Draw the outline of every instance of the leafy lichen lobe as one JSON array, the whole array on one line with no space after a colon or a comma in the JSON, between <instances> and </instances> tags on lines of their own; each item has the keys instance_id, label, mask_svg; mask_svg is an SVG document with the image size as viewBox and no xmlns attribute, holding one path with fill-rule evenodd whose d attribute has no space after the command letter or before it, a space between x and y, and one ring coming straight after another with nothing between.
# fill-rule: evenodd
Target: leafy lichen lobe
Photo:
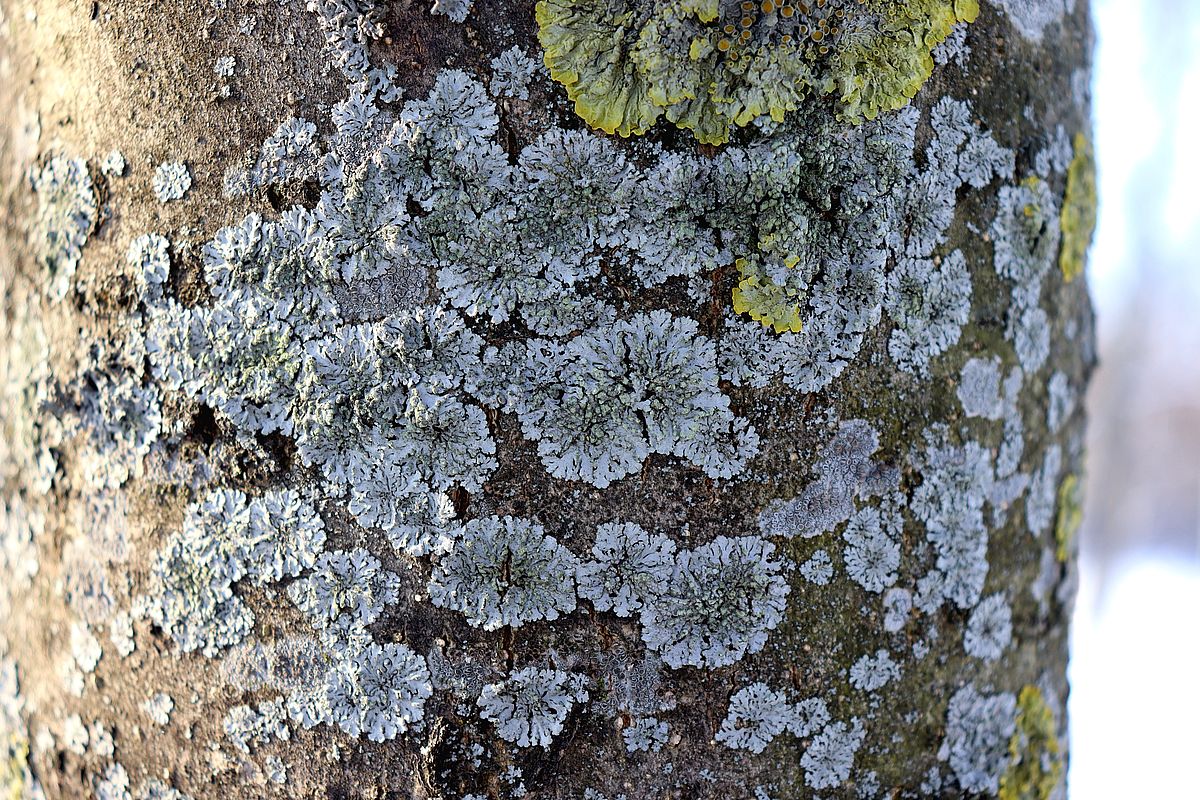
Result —
<instances>
[{"instance_id":1,"label":"leafy lichen lobe","mask_svg":"<svg viewBox=\"0 0 1200 800\"><path fill-rule=\"evenodd\" d=\"M580 117L596 128L623 136L643 134L662 117L692 132L701 143L720 144L728 141L733 130L764 117L778 122L814 95L837 95L842 117L857 122L906 105L933 72L932 49L949 37L955 24L973 22L979 11L977 0L676 0L671 2L580 0L540 0L536 10L538 33L552 77L564 86Z\"/></svg>"}]
</instances>

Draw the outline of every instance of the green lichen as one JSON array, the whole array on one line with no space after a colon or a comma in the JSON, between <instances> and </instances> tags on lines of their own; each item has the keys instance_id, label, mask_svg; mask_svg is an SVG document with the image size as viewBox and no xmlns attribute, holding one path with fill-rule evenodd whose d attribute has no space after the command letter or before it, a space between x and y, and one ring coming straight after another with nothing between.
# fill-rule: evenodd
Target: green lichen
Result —
<instances>
[{"instance_id":1,"label":"green lichen","mask_svg":"<svg viewBox=\"0 0 1200 800\"><path fill-rule=\"evenodd\" d=\"M1082 497L1082 486L1076 474L1069 474L1060 483L1058 491L1058 507L1055 530L1056 546L1056 556L1059 561L1065 563L1068 559L1072 543L1082 523L1083 514Z\"/></svg>"},{"instance_id":2,"label":"green lichen","mask_svg":"<svg viewBox=\"0 0 1200 800\"><path fill-rule=\"evenodd\" d=\"M1011 760L1000 781L999 800L1047 800L1062 780L1064 765L1057 737L1053 713L1046 703L1040 690L1036 686L1026 685L1019 695L1016 728L1009 745Z\"/></svg>"},{"instance_id":3,"label":"green lichen","mask_svg":"<svg viewBox=\"0 0 1200 800\"><path fill-rule=\"evenodd\" d=\"M726 143L733 129L765 116L779 122L811 95L838 93L844 118L857 122L906 105L933 72L932 49L947 38L956 23L973 21L978 13L978 0L669 0L657 3L644 0L541 0L535 7L540 39L551 76L565 87L578 115L594 127L623 136L643 134L662 117L693 132L703 144Z\"/></svg>"},{"instance_id":4,"label":"green lichen","mask_svg":"<svg viewBox=\"0 0 1200 800\"><path fill-rule=\"evenodd\" d=\"M1084 272L1086 254L1097 220L1097 193L1094 154L1090 141L1083 133L1077 133L1074 142L1075 154L1068 169L1066 190L1061 215L1062 244L1059 263L1065 281L1070 282Z\"/></svg>"},{"instance_id":5,"label":"green lichen","mask_svg":"<svg viewBox=\"0 0 1200 800\"><path fill-rule=\"evenodd\" d=\"M740 276L739 284L733 289L732 302L734 311L739 314L747 314L753 319L772 329L777 333L799 332L803 329L799 303L803 298L791 294L787 288L774 282L749 260L742 257L735 262Z\"/></svg>"}]
</instances>

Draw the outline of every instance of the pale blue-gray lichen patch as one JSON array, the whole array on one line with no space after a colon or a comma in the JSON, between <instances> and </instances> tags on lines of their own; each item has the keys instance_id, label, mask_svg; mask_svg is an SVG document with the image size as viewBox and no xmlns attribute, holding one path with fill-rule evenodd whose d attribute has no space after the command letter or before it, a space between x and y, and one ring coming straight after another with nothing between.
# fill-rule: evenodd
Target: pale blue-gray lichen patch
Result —
<instances>
[{"instance_id":1,"label":"pale blue-gray lichen patch","mask_svg":"<svg viewBox=\"0 0 1200 800\"><path fill-rule=\"evenodd\" d=\"M48 273L46 279L47 292L52 298L61 299L67 292L89 237L97 225L99 216L98 196L87 163L84 159L54 155L42 167L31 174L31 184L38 197L38 211L34 226L34 245L40 261Z\"/></svg>"}]
</instances>

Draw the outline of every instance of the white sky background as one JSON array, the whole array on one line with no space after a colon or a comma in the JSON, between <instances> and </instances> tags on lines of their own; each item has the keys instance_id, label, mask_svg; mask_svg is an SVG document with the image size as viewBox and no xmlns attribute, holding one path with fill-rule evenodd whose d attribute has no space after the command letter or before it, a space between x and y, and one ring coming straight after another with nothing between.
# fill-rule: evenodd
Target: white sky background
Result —
<instances>
[{"instance_id":1,"label":"white sky background","mask_svg":"<svg viewBox=\"0 0 1200 800\"><path fill-rule=\"evenodd\" d=\"M1111 376L1104 396L1091 396L1092 443L1121 439L1114 459L1090 446L1096 471L1119 470L1130 441L1159 441L1200 418L1200 183L1200 0L1091 0L1098 40L1094 76L1095 137L1099 175L1099 224L1088 270L1098 317L1101 369ZM1200 536L1191 516L1163 511L1161 476L1136 467L1123 475L1134 512L1084 523L1080 590L1073 632L1070 789L1074 800L1118 798L1200 798L1194 767L1200 755ZM1200 452L1173 453L1170 474L1195 475ZM1200 508L1199 482L1184 490ZM1156 444L1138 456L1154 461Z\"/></svg>"},{"instance_id":2,"label":"white sky background","mask_svg":"<svg viewBox=\"0 0 1200 800\"><path fill-rule=\"evenodd\" d=\"M1125 301L1141 282L1168 282L1191 293L1190 303L1200 298L1200 106L1200 4L1194 0L1093 0L1097 45L1094 68L1095 137L1099 162L1100 216L1090 267L1091 286L1102 324L1122 310Z\"/></svg>"}]
</instances>

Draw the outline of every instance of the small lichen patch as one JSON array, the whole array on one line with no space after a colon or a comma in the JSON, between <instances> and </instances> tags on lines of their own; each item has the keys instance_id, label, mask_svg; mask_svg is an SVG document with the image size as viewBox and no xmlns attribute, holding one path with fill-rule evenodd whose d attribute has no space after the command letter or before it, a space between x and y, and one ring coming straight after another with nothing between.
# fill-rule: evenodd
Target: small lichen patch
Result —
<instances>
[{"instance_id":1,"label":"small lichen patch","mask_svg":"<svg viewBox=\"0 0 1200 800\"><path fill-rule=\"evenodd\" d=\"M1074 142L1075 151L1067 172L1067 185L1061 213L1062 242L1059 263L1064 280L1070 282L1084 273L1086 256L1097 221L1097 190L1094 154L1090 140L1081 132L1076 134Z\"/></svg>"},{"instance_id":2,"label":"small lichen patch","mask_svg":"<svg viewBox=\"0 0 1200 800\"><path fill-rule=\"evenodd\" d=\"M1065 771L1053 713L1037 686L1027 685L1020 692L1017 704L1016 728L1009 742L1010 764L999 781L999 800L1048 800L1060 786Z\"/></svg>"},{"instance_id":3,"label":"small lichen patch","mask_svg":"<svg viewBox=\"0 0 1200 800\"><path fill-rule=\"evenodd\" d=\"M670 578L674 567L675 545L668 537L650 534L634 523L610 523L598 526L595 543L591 550L592 560L585 561L579 567L576 574L579 596L589 600L598 611L612 611L619 616L628 617L638 611L657 594Z\"/></svg>"},{"instance_id":4,"label":"small lichen patch","mask_svg":"<svg viewBox=\"0 0 1200 800\"><path fill-rule=\"evenodd\" d=\"M897 537L902 526L902 520L898 514L867 506L855 513L846 526L843 537L847 545L843 553L843 560L848 576L869 592L879 593L895 583L901 559L901 551Z\"/></svg>"},{"instance_id":5,"label":"small lichen patch","mask_svg":"<svg viewBox=\"0 0 1200 800\"><path fill-rule=\"evenodd\" d=\"M1011 608L1003 594L994 594L982 600L971 612L964 638L964 648L969 655L988 661L994 661L1001 657L1011 642L1012 636L1012 615Z\"/></svg>"},{"instance_id":6,"label":"small lichen patch","mask_svg":"<svg viewBox=\"0 0 1200 800\"><path fill-rule=\"evenodd\" d=\"M174 708L174 702L170 695L160 692L153 695L141 705L143 710L156 725L165 726L169 724L171 712Z\"/></svg>"},{"instance_id":7,"label":"small lichen patch","mask_svg":"<svg viewBox=\"0 0 1200 800\"><path fill-rule=\"evenodd\" d=\"M988 503L995 481L993 460L990 452L973 441L958 447L943 441L944 431L933 430L925 434L930 446L920 459L923 482L914 492L911 508L917 519L924 523L927 541L933 545L936 555L936 568L926 575L918 586L921 596L917 604L930 612L947 600L964 609L973 608L979 600L989 568L987 553L989 527L984 518L984 508Z\"/></svg>"},{"instance_id":8,"label":"small lichen patch","mask_svg":"<svg viewBox=\"0 0 1200 800\"><path fill-rule=\"evenodd\" d=\"M181 162L167 162L162 164L157 168L153 177L151 187L156 198L163 204L182 199L190 188L192 183L192 178L187 166Z\"/></svg>"},{"instance_id":9,"label":"small lichen patch","mask_svg":"<svg viewBox=\"0 0 1200 800\"><path fill-rule=\"evenodd\" d=\"M497 732L502 738L523 747L539 746L548 749L555 736L561 732L567 716L576 703L584 702L590 697L585 687L587 678L557 669L527 667L513 673L507 680L485 686L477 702L482 717L495 723Z\"/></svg>"},{"instance_id":10,"label":"small lichen patch","mask_svg":"<svg viewBox=\"0 0 1200 800\"><path fill-rule=\"evenodd\" d=\"M161 296L163 284L167 281L170 270L170 241L162 235L151 233L141 235L132 241L126 255L127 262L135 271L135 277L144 296L149 300L156 300Z\"/></svg>"},{"instance_id":11,"label":"small lichen patch","mask_svg":"<svg viewBox=\"0 0 1200 800\"><path fill-rule=\"evenodd\" d=\"M804 770L806 784L816 789L834 788L842 784L850 776L855 756L865 739L866 731L861 720L854 719L850 725L844 722L836 722L828 725L814 738L802 757L800 763Z\"/></svg>"},{"instance_id":12,"label":"small lichen patch","mask_svg":"<svg viewBox=\"0 0 1200 800\"><path fill-rule=\"evenodd\" d=\"M1065 476L1058 487L1057 498L1057 514L1055 524L1056 559L1063 564L1068 560L1077 534L1083 522L1083 488L1078 475L1073 473Z\"/></svg>"},{"instance_id":13,"label":"small lichen patch","mask_svg":"<svg viewBox=\"0 0 1200 800\"><path fill-rule=\"evenodd\" d=\"M747 259L739 259L736 263L740 278L738 285L733 289L732 306L737 314L747 314L753 319L772 329L777 333L789 332L798 333L804 328L799 303L799 298L789 292L787 287L774 283L769 276L758 274ZM794 266L794 262L785 265L789 267Z\"/></svg>"},{"instance_id":14,"label":"small lichen patch","mask_svg":"<svg viewBox=\"0 0 1200 800\"><path fill-rule=\"evenodd\" d=\"M819 476L793 499L773 501L759 516L759 526L764 535L771 536L811 538L832 530L855 515L855 498L866 499L893 487L899 476L895 470L875 462L872 457L880 445L879 433L865 420L849 420L841 423L837 433L827 445L814 465ZM847 544L853 549L868 544L867 538L872 540L857 562L862 568L864 579L871 585L880 583L879 590L888 585L887 576L895 567L894 560L898 555L881 525L892 526L893 519L882 519L876 510L865 511L861 521L866 527L848 537ZM866 579L867 567L872 567L872 578ZM883 566L881 573L873 568Z\"/></svg>"},{"instance_id":15,"label":"small lichen patch","mask_svg":"<svg viewBox=\"0 0 1200 800\"><path fill-rule=\"evenodd\" d=\"M461 23L465 22L473 5L473 0L435 0L429 13L443 15L447 17L452 21L456 23Z\"/></svg>"},{"instance_id":16,"label":"small lichen patch","mask_svg":"<svg viewBox=\"0 0 1200 800\"><path fill-rule=\"evenodd\" d=\"M577 557L544 532L542 526L514 517L490 517L471 521L454 533L451 550L438 560L429 583L430 598L434 605L458 610L464 614L468 623L486 630L495 630L503 626L517 627L536 620L553 620L574 610L576 605L575 574L580 565Z\"/></svg>"},{"instance_id":17,"label":"small lichen patch","mask_svg":"<svg viewBox=\"0 0 1200 800\"><path fill-rule=\"evenodd\" d=\"M969 684L952 695L948 708L945 739L939 753L939 759L948 760L963 790L972 793L995 793L999 791L1000 779L1008 763L1008 745L1015 731L1016 698L1008 693L982 694Z\"/></svg>"},{"instance_id":18,"label":"small lichen patch","mask_svg":"<svg viewBox=\"0 0 1200 800\"><path fill-rule=\"evenodd\" d=\"M1016 186L1002 186L998 195L999 207L991 228L994 253L994 264L997 274L1013 284L1012 302L1009 307L1006 337L1012 342L1023 370L1028 374L1036 373L1045 363L1049 355L1049 317L1039 303L1044 280L1059 251L1061 232L1058 200L1045 181L1035 177L1029 177Z\"/></svg>"},{"instance_id":19,"label":"small lichen patch","mask_svg":"<svg viewBox=\"0 0 1200 800\"><path fill-rule=\"evenodd\" d=\"M767 685L760 682L752 684L738 691L731 697L727 715L714 739L732 749L744 749L760 754L774 738L786 730L793 719L794 709L783 694L771 690Z\"/></svg>"},{"instance_id":20,"label":"small lichen patch","mask_svg":"<svg viewBox=\"0 0 1200 800\"><path fill-rule=\"evenodd\" d=\"M97 224L99 209L95 188L85 160L56 155L49 159L42 168L31 176L32 187L38 197L38 210L34 228L34 245L40 261L48 273L46 281L47 291L52 298L61 299L66 294L90 234Z\"/></svg>"},{"instance_id":21,"label":"small lichen patch","mask_svg":"<svg viewBox=\"0 0 1200 800\"><path fill-rule=\"evenodd\" d=\"M774 545L757 537L731 538L721 536L705 546L678 554L671 580L642 611L643 638L650 648L659 652L669 666L679 668L685 665L713 668L734 663L746 654L760 651L766 644L768 633L782 621L789 587L779 572L781 564L773 558Z\"/></svg>"},{"instance_id":22,"label":"small lichen patch","mask_svg":"<svg viewBox=\"0 0 1200 800\"><path fill-rule=\"evenodd\" d=\"M111 150L101 162L100 167L101 171L105 176L112 177L121 177L125 174L127 167L127 162L125 157L120 150Z\"/></svg>"},{"instance_id":23,"label":"small lichen patch","mask_svg":"<svg viewBox=\"0 0 1200 800\"><path fill-rule=\"evenodd\" d=\"M425 702L433 692L426 660L401 643L376 644L371 643L361 651L344 659L329 672L327 695L332 721L353 737L364 733L370 741L379 742L392 739L423 719Z\"/></svg>"},{"instance_id":24,"label":"small lichen patch","mask_svg":"<svg viewBox=\"0 0 1200 800\"><path fill-rule=\"evenodd\" d=\"M523 100L528 99L528 85L539 69L539 63L529 56L519 47L512 47L502 53L491 61L493 75L488 87L494 97L507 97Z\"/></svg>"},{"instance_id":25,"label":"small lichen patch","mask_svg":"<svg viewBox=\"0 0 1200 800\"><path fill-rule=\"evenodd\" d=\"M892 660L890 653L886 650L880 649L873 655L864 655L850 668L849 675L851 685L858 690L866 692L875 692L901 676L901 666Z\"/></svg>"},{"instance_id":26,"label":"small lichen patch","mask_svg":"<svg viewBox=\"0 0 1200 800\"><path fill-rule=\"evenodd\" d=\"M885 307L898 326L889 340L889 353L902 369L923 376L927 375L930 360L956 344L970 315L972 286L966 259L960 251L955 250L943 259L904 259L888 277L888 300Z\"/></svg>"},{"instance_id":27,"label":"small lichen patch","mask_svg":"<svg viewBox=\"0 0 1200 800\"><path fill-rule=\"evenodd\" d=\"M1035 42L1041 41L1045 30L1076 8L1073 0L995 0L995 4L1002 8L1017 31L1025 38Z\"/></svg>"},{"instance_id":28,"label":"small lichen patch","mask_svg":"<svg viewBox=\"0 0 1200 800\"><path fill-rule=\"evenodd\" d=\"M255 615L233 591L234 584L244 578L264 585L313 567L325 541L324 525L310 504L292 490L280 490L249 501L243 493L233 490L210 491L203 501L189 506L182 530L173 534L156 556L151 573L150 590L143 602L151 619L168 633L185 652L197 650L212 658L221 649L237 643L250 631ZM305 587L319 582L314 578L292 587Z\"/></svg>"},{"instance_id":29,"label":"small lichen patch","mask_svg":"<svg viewBox=\"0 0 1200 800\"><path fill-rule=\"evenodd\" d=\"M677 456L703 469L711 478L733 477L757 450L758 434L730 410L729 398L719 390L715 343L698 333L698 325L691 319L674 317L661 309L595 329L565 343L533 341L528 348L525 369L534 377L527 395L513 398L526 437L538 442L538 452L551 475L586 481L600 488L639 470L650 452Z\"/></svg>"},{"instance_id":30,"label":"small lichen patch","mask_svg":"<svg viewBox=\"0 0 1200 800\"><path fill-rule=\"evenodd\" d=\"M625 743L627 753L642 752L659 752L666 743L669 732L669 724L658 720L653 717L644 717L635 720L633 724L622 730L622 737Z\"/></svg>"}]
</instances>

